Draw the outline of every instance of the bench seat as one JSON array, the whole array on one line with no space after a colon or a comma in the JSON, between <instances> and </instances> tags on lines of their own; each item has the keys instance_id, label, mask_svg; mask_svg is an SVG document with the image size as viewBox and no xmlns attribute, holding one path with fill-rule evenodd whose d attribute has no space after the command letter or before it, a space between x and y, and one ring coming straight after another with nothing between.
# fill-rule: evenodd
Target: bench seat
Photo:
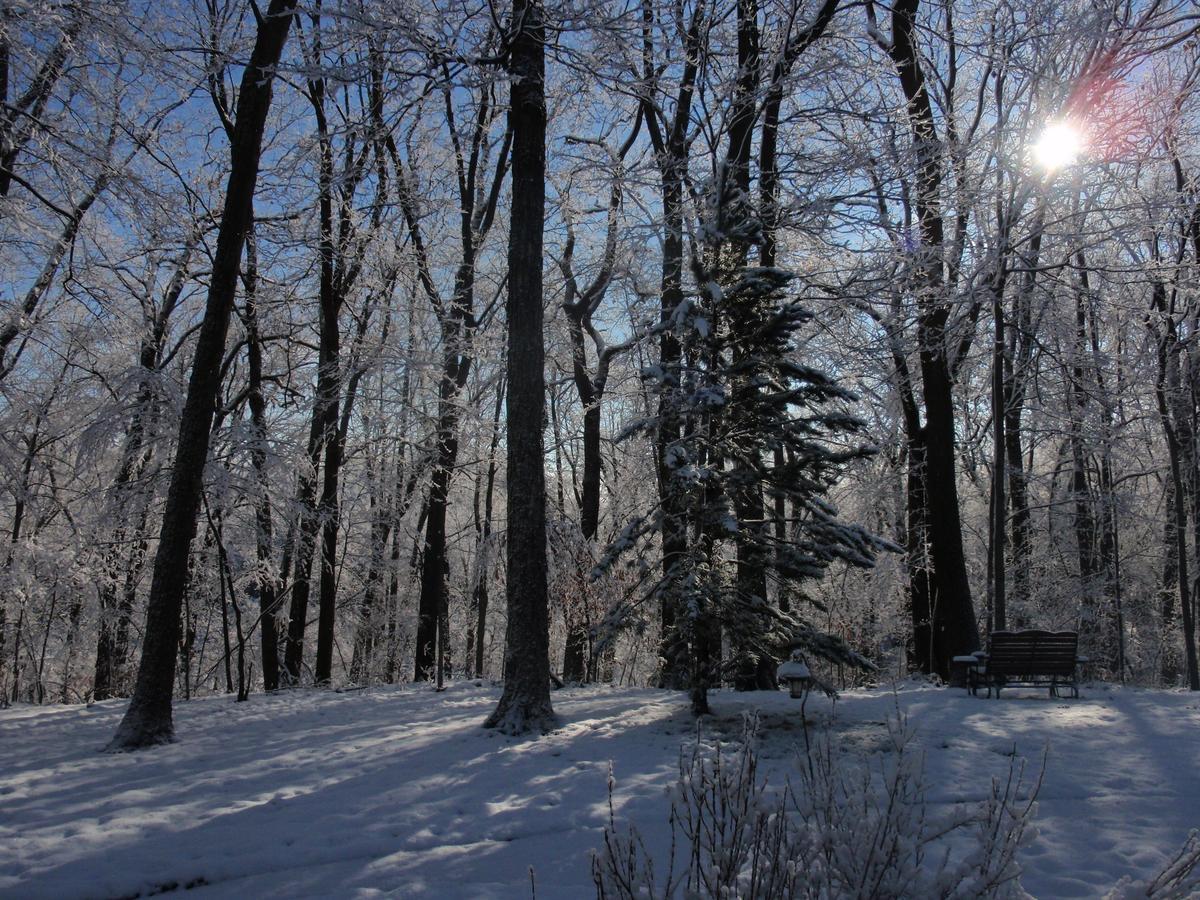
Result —
<instances>
[{"instance_id":1,"label":"bench seat","mask_svg":"<svg viewBox=\"0 0 1200 900\"><path fill-rule=\"evenodd\" d=\"M998 699L1002 687L1047 687L1051 697L1059 697L1059 688L1070 688L1073 697L1078 698L1078 634L1074 632L1055 632L1035 630L999 631L990 634L988 653L981 655L979 664L969 672L971 694L975 695L981 687L986 687L991 698L993 690Z\"/></svg>"}]
</instances>

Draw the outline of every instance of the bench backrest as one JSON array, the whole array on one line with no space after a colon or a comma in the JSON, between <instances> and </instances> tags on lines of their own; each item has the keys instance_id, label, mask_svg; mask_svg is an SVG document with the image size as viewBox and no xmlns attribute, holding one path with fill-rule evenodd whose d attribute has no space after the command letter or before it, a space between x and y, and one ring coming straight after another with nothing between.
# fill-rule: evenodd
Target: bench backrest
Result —
<instances>
[{"instance_id":1,"label":"bench backrest","mask_svg":"<svg viewBox=\"0 0 1200 900\"><path fill-rule=\"evenodd\" d=\"M1076 665L1078 634L1074 632L1053 632L1032 630L1013 632L993 632L990 637L990 651L987 662L988 671L994 674L1068 676L1073 675Z\"/></svg>"}]
</instances>

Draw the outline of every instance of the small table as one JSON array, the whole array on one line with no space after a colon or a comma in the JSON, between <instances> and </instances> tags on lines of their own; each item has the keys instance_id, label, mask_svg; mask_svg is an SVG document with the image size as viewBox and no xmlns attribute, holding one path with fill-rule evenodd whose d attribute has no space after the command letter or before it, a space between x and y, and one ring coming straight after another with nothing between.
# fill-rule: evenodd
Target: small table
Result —
<instances>
[{"instance_id":1,"label":"small table","mask_svg":"<svg viewBox=\"0 0 1200 900\"><path fill-rule=\"evenodd\" d=\"M978 677L982 673L985 662L985 651L977 651L971 654L952 657L950 686L971 689Z\"/></svg>"}]
</instances>

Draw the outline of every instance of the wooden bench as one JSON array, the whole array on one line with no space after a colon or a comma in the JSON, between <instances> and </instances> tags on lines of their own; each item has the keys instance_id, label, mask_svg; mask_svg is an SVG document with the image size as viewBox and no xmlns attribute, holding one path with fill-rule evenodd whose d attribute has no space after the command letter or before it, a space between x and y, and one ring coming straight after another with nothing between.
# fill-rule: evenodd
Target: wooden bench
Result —
<instances>
[{"instance_id":1,"label":"wooden bench","mask_svg":"<svg viewBox=\"0 0 1200 900\"><path fill-rule=\"evenodd\" d=\"M1020 686L1027 687L1048 687L1051 697L1059 697L1059 687L1070 687L1073 697L1079 697L1077 673L1080 660L1077 654L1079 635L1075 632L1054 632L1035 630L1013 631L997 631L990 635L988 652L981 656L980 664L970 673L970 691L975 696L979 688L986 687L991 698L993 689L998 699L1002 687Z\"/></svg>"}]
</instances>

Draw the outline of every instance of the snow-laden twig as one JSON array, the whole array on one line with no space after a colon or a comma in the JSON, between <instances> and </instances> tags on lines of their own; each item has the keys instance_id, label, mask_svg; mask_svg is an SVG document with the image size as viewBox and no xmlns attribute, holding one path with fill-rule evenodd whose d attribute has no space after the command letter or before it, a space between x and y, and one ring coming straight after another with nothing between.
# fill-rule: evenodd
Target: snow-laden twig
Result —
<instances>
[{"instance_id":1,"label":"snow-laden twig","mask_svg":"<svg viewBox=\"0 0 1200 900\"><path fill-rule=\"evenodd\" d=\"M1041 775L1029 781L1023 760L1012 758L1007 777L994 780L987 800L973 807L961 806L946 814L935 814L926 799L923 756L911 748L911 732L902 718L889 724L890 748L878 766L852 765L837 752L827 731L797 754L797 776L776 791L758 778L757 719L749 718L742 742L731 749L697 736L690 752L681 754L679 778L673 790L670 817L672 842L665 881L656 879L655 860L635 826L619 830L611 802L616 780L609 779L609 821L602 848L593 855L593 876L599 898L613 898L736 897L750 900L856 898L1024 898L1016 852L1035 835L1031 826Z\"/></svg>"},{"instance_id":2,"label":"snow-laden twig","mask_svg":"<svg viewBox=\"0 0 1200 900\"><path fill-rule=\"evenodd\" d=\"M1200 831L1193 829L1181 848L1155 877L1143 883L1135 883L1126 875L1103 900L1186 900L1200 895Z\"/></svg>"}]
</instances>

